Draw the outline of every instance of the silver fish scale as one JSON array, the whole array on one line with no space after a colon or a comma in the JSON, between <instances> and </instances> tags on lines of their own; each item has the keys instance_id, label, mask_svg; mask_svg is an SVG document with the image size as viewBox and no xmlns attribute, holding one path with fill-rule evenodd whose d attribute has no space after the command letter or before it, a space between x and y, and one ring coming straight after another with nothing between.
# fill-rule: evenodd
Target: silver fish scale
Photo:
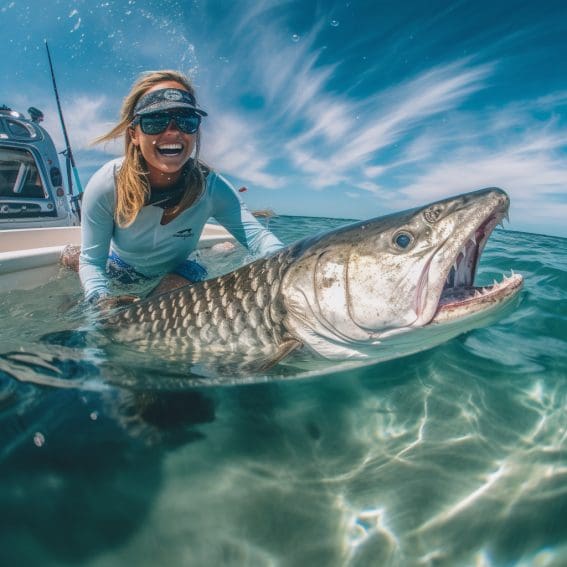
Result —
<instances>
[{"instance_id":1,"label":"silver fish scale","mask_svg":"<svg viewBox=\"0 0 567 567\"><path fill-rule=\"evenodd\" d=\"M108 318L104 323L112 335L129 340L140 339L155 344L165 343L188 350L200 350L204 348L231 351L245 349L256 349L266 352L276 348L282 342L284 333L282 323L285 313L279 292L283 275L291 260L291 253L287 250L275 255L255 262L223 276L188 286L139 302Z\"/></svg>"}]
</instances>

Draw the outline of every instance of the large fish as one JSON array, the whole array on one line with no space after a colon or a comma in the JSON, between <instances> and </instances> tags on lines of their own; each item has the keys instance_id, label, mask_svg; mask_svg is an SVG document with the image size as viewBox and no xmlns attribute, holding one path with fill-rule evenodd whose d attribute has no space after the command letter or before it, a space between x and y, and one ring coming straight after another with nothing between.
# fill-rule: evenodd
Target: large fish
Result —
<instances>
[{"instance_id":1,"label":"large fish","mask_svg":"<svg viewBox=\"0 0 567 567\"><path fill-rule=\"evenodd\" d=\"M491 232L507 215L510 200L503 190L490 188L442 200L427 206L357 223L317 236L302 240L269 257L258 260L223 276L177 289L136 303L107 318L104 323L113 339L150 350L164 348L176 353L186 353L193 360L233 360L236 353L249 361L239 372L259 372L267 369L298 349L309 352L316 357L334 360L385 360L420 351L496 319L518 294L523 282L521 275L514 275L488 287L474 287L474 279L480 257Z\"/></svg>"}]
</instances>

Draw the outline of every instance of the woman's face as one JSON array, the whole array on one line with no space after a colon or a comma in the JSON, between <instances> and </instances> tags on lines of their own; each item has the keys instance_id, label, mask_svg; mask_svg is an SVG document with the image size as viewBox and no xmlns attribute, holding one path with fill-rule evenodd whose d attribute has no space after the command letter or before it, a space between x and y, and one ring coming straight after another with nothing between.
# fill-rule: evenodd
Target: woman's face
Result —
<instances>
[{"instance_id":1,"label":"woman's face","mask_svg":"<svg viewBox=\"0 0 567 567\"><path fill-rule=\"evenodd\" d=\"M130 131L132 143L139 147L149 169L149 182L156 187L169 185L177 180L182 169L189 159L195 147L196 139L196 134L186 134L179 129L173 120L164 132L156 135L149 135L142 132L139 123ZM185 86L175 81L165 81L156 84L147 90L144 94L157 90L167 88L173 88L187 90Z\"/></svg>"}]
</instances>

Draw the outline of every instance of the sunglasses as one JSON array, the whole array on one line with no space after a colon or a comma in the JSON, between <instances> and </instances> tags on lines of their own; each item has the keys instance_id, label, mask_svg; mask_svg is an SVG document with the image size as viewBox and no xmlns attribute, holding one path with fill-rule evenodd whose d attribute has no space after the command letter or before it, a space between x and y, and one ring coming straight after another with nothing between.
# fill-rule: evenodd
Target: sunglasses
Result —
<instances>
[{"instance_id":1,"label":"sunglasses","mask_svg":"<svg viewBox=\"0 0 567 567\"><path fill-rule=\"evenodd\" d=\"M133 120L130 126L135 127L138 123L143 133L147 135L155 135L160 134L166 130L172 120L179 130L187 134L195 134L199 128L201 120L201 116L195 113L157 113L138 116Z\"/></svg>"}]
</instances>

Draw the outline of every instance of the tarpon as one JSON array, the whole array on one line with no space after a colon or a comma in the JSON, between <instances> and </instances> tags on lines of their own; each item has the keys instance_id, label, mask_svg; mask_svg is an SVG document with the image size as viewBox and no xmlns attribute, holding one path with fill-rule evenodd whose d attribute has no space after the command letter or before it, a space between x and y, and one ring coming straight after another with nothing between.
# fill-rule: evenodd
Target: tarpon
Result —
<instances>
[{"instance_id":1,"label":"tarpon","mask_svg":"<svg viewBox=\"0 0 567 567\"><path fill-rule=\"evenodd\" d=\"M196 361L212 356L229 359L232 354L239 353L254 362L246 367L247 372L261 372L300 348L316 357L333 360L385 360L424 350L464 332L493 321L520 291L524 279L517 273L487 287L475 287L474 280L480 257L491 232L507 215L510 200L502 189L490 188L438 201L427 206L352 224L324 234L304 239L268 257L257 260L223 276L190 285L138 302L108 317L104 322L112 339L150 349L186 353Z\"/></svg>"}]
</instances>

